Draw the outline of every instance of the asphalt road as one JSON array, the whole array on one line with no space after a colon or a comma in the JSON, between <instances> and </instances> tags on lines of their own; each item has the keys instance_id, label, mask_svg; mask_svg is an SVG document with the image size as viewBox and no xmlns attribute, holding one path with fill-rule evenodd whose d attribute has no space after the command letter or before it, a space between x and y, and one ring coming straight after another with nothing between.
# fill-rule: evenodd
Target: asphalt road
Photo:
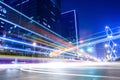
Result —
<instances>
[{"instance_id":1,"label":"asphalt road","mask_svg":"<svg viewBox=\"0 0 120 80\"><path fill-rule=\"evenodd\" d=\"M104 66L106 65L94 66L96 65L88 66L80 66L80 68L77 64L77 67L73 66L75 67L63 68L37 68L39 67L35 68L36 67L32 68L27 68L17 69L13 69L1 70L0 73L0 80L120 80L120 68L119 66L115 67L114 65L110 65Z\"/></svg>"}]
</instances>

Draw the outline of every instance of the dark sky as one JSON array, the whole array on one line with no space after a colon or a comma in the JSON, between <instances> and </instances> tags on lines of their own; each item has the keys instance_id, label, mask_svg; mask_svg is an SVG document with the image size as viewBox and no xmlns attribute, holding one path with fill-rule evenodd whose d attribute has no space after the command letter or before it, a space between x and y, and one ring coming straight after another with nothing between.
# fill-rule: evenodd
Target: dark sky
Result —
<instances>
[{"instance_id":1,"label":"dark sky","mask_svg":"<svg viewBox=\"0 0 120 80\"><path fill-rule=\"evenodd\" d=\"M62 12L68 11L74 9L77 11L78 21L78 25L80 29L80 37L83 38L87 37L89 35L103 31L104 31L105 26L107 25L111 27L112 28L120 26L120 0L61 0L61 6Z\"/></svg>"}]
</instances>

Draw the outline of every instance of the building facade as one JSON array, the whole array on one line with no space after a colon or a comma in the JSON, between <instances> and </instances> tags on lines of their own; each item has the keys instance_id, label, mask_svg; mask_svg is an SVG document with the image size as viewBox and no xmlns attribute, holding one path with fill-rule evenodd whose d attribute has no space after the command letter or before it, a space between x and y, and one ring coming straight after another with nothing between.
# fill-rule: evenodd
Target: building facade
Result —
<instances>
[{"instance_id":1,"label":"building facade","mask_svg":"<svg viewBox=\"0 0 120 80\"><path fill-rule=\"evenodd\" d=\"M56 31L57 27L56 24L60 18L60 0L4 0L5 3L16 9L29 17L43 25L48 28L54 31Z\"/></svg>"},{"instance_id":2,"label":"building facade","mask_svg":"<svg viewBox=\"0 0 120 80\"><path fill-rule=\"evenodd\" d=\"M4 33L5 28L4 30L4 28L6 23L4 21L0 20L0 35L1 37ZM0 17L4 17L5 19L7 12L7 10L2 6L0 6Z\"/></svg>"},{"instance_id":3,"label":"building facade","mask_svg":"<svg viewBox=\"0 0 120 80\"><path fill-rule=\"evenodd\" d=\"M5 3L16 9L29 17L43 25L53 31L65 38L71 42L75 42L78 41L78 36L79 38L78 33L79 35L78 30L79 30L77 25L76 12L75 14L74 10L69 11L61 14L60 5L60 0L11 0L13 1L9 0L3 0Z\"/></svg>"},{"instance_id":4,"label":"building facade","mask_svg":"<svg viewBox=\"0 0 120 80\"><path fill-rule=\"evenodd\" d=\"M77 22L78 22L77 18L76 17L76 11L75 10L72 10L65 12L61 14L60 24L61 26L60 31L59 31L63 37L67 38L69 41L73 42L77 42L79 38L78 33L79 35L79 30Z\"/></svg>"}]
</instances>

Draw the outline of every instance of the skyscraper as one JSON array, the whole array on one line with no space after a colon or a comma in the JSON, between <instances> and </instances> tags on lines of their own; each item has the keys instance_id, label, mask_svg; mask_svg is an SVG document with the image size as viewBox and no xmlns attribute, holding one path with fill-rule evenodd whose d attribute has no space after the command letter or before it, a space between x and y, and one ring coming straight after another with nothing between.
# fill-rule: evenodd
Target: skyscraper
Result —
<instances>
[{"instance_id":1,"label":"skyscraper","mask_svg":"<svg viewBox=\"0 0 120 80\"><path fill-rule=\"evenodd\" d=\"M4 0L5 3L16 9L29 17L43 25L53 31L67 39L72 42L76 42L78 39L78 29L77 24L76 15L74 10L68 11L67 13L63 13L61 14L60 4L60 0L11 0L13 1L9 0Z\"/></svg>"},{"instance_id":2,"label":"skyscraper","mask_svg":"<svg viewBox=\"0 0 120 80\"><path fill-rule=\"evenodd\" d=\"M34 20L35 20L43 25L48 28L54 31L55 31L56 27L57 29L56 24L57 22L60 18L60 0L4 0L5 3L16 9L29 17L30 17Z\"/></svg>"},{"instance_id":3,"label":"skyscraper","mask_svg":"<svg viewBox=\"0 0 120 80\"><path fill-rule=\"evenodd\" d=\"M0 17L6 17L7 11L4 7L0 6ZM0 36L3 35L5 23L4 21L0 20Z\"/></svg>"},{"instance_id":4,"label":"skyscraper","mask_svg":"<svg viewBox=\"0 0 120 80\"><path fill-rule=\"evenodd\" d=\"M78 28L76 15L76 11L75 10L71 10L66 12L65 12L61 14L60 24L61 26L60 30L60 34L64 37L66 37L69 41L73 42L77 42L78 40L79 35L78 37L79 31L78 32L79 29Z\"/></svg>"}]
</instances>

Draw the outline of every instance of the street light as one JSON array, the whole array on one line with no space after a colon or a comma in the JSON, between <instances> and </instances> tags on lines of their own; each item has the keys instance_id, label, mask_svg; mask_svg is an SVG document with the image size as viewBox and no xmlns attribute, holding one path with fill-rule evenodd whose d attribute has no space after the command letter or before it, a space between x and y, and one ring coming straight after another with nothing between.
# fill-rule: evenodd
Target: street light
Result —
<instances>
[{"instance_id":1,"label":"street light","mask_svg":"<svg viewBox=\"0 0 120 80\"><path fill-rule=\"evenodd\" d=\"M80 49L80 52L83 53L85 52L84 49Z\"/></svg>"},{"instance_id":2,"label":"street light","mask_svg":"<svg viewBox=\"0 0 120 80\"><path fill-rule=\"evenodd\" d=\"M113 50L113 53L117 52L115 51L117 50Z\"/></svg>"},{"instance_id":3,"label":"street light","mask_svg":"<svg viewBox=\"0 0 120 80\"><path fill-rule=\"evenodd\" d=\"M33 46L36 46L37 45L36 42L33 42Z\"/></svg>"},{"instance_id":4,"label":"street light","mask_svg":"<svg viewBox=\"0 0 120 80\"><path fill-rule=\"evenodd\" d=\"M82 40L80 40L81 45L83 43L85 42Z\"/></svg>"},{"instance_id":5,"label":"street light","mask_svg":"<svg viewBox=\"0 0 120 80\"><path fill-rule=\"evenodd\" d=\"M110 46L107 44L105 44L104 47L107 48Z\"/></svg>"},{"instance_id":6,"label":"street light","mask_svg":"<svg viewBox=\"0 0 120 80\"><path fill-rule=\"evenodd\" d=\"M36 42L33 42L34 50L34 52L32 56L32 58L35 53L35 48L37 44Z\"/></svg>"},{"instance_id":7,"label":"street light","mask_svg":"<svg viewBox=\"0 0 120 80\"><path fill-rule=\"evenodd\" d=\"M114 42L114 46L117 46L116 42L115 44Z\"/></svg>"}]
</instances>

